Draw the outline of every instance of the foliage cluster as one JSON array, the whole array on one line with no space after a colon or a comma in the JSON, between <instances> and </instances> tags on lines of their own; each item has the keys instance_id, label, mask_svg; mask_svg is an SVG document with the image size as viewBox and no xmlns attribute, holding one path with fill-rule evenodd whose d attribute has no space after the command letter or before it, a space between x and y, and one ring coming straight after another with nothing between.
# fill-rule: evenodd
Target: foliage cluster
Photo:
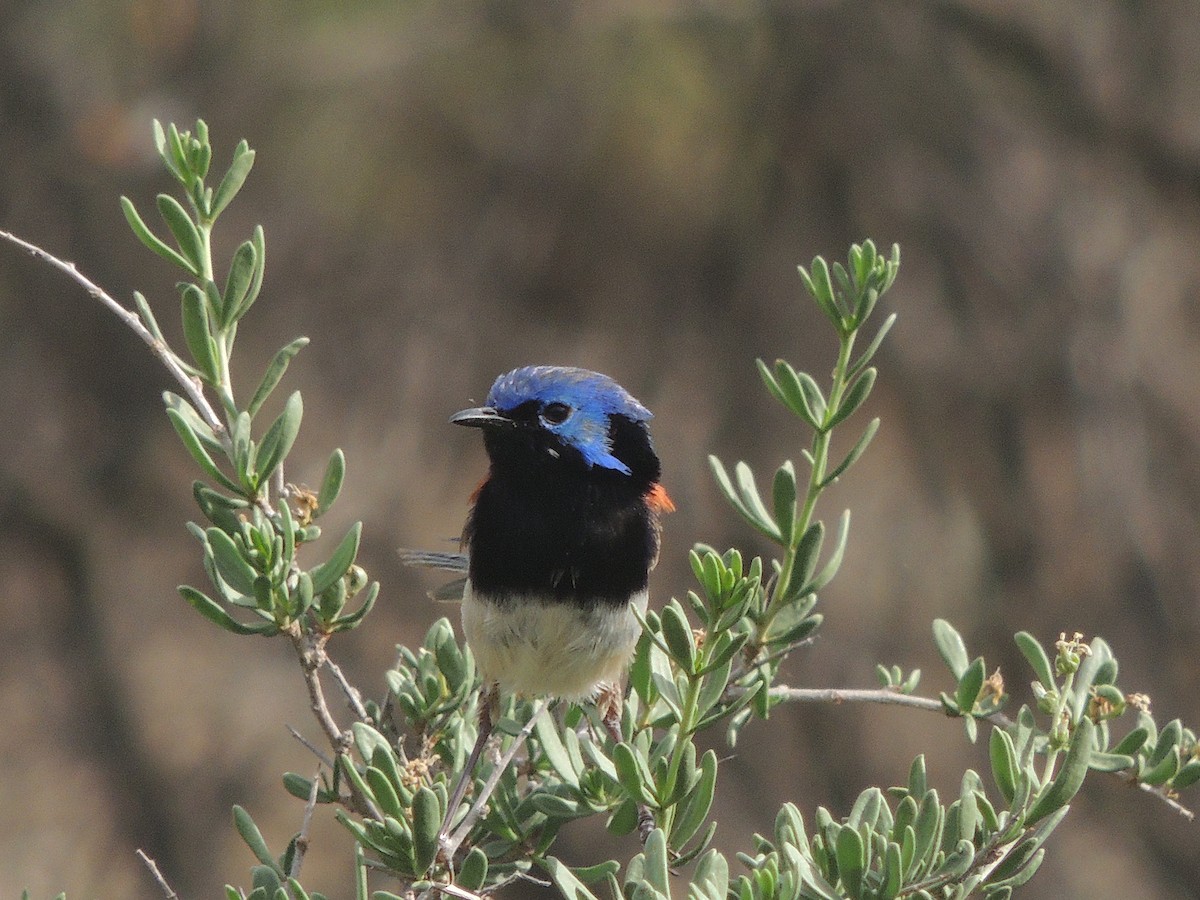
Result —
<instances>
[{"instance_id":1,"label":"foliage cluster","mask_svg":"<svg viewBox=\"0 0 1200 900\"><path fill-rule=\"evenodd\" d=\"M844 452L834 453L834 437L869 398L878 373L871 363L896 317L893 312L857 347L899 268L899 250L883 256L870 241L851 247L845 265L818 258L800 272L806 295L825 314L839 345L828 385L782 360L757 365L764 385L809 434L800 465L785 460L762 491L751 467L709 458L717 486L739 515L778 548L769 561L698 544L689 554L697 586L645 616L617 743L608 737L590 706L569 706L556 718L531 701L505 697L497 727L498 755L484 754L462 807L448 811L449 794L476 737L479 686L473 657L445 618L433 623L420 647L401 647L382 700L366 702L327 655L328 640L363 623L380 591L357 563L361 522L314 563L320 518L337 499L346 471L344 454L334 449L318 491L294 487L282 475L304 413L296 391L264 429L259 416L307 338L296 338L277 352L248 401L241 400L229 374L236 333L264 284L265 240L260 227L234 251L220 282L210 246L213 227L250 172L255 156L243 140L215 188L206 183L213 154L203 121L191 132L154 125L157 150L184 197L159 194L156 204L171 241L160 238L125 197L124 215L141 243L185 273L178 289L186 355L171 349L143 295L126 314L180 381L185 392L164 394L167 416L203 476L192 487L204 524L188 524L202 548L209 588L180 587L183 598L208 620L236 635L285 636L293 643L325 747L307 743L319 762L316 777L284 774L284 788L305 802L304 824L279 854L272 851L245 809L235 808L235 825L258 860L248 889L227 888L229 900L315 900L300 881L309 820L318 807L333 806L355 849L357 897L476 896L521 879L547 878L568 898L871 898L1006 898L1037 871L1049 837L1089 773L1118 773L1168 800L1200 778L1195 733L1178 721L1157 725L1144 698L1117 687L1118 663L1106 642L1064 636L1049 649L1026 631L1014 638L1032 674L1032 701L1008 717L1005 684L944 620L933 622L933 637L953 684L936 699L916 695L922 673L880 664L876 691L805 691L778 683L780 667L820 626L819 595L838 572L850 529L848 510L830 528L816 515L821 494L859 460L880 425L870 420ZM957 796L945 799L929 786L923 756L914 760L904 786L865 789L845 816L820 808L807 817L791 802L781 805L771 835L756 835L733 861L712 847L719 754L697 749L698 735L719 728L731 748L745 728L780 704L817 699L891 702L960 718L970 741L987 728L988 772L965 771ZM568 822L598 816L636 849L629 860L574 867L553 855L556 836ZM353 719L340 724L324 694L333 679ZM654 818L642 844L635 837L645 810Z\"/></svg>"}]
</instances>

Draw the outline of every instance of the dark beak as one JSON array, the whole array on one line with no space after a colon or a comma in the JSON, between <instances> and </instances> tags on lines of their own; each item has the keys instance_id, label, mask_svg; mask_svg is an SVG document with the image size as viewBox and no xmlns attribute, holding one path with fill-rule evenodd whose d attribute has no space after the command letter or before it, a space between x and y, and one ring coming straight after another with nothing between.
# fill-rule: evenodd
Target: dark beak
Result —
<instances>
[{"instance_id":1,"label":"dark beak","mask_svg":"<svg viewBox=\"0 0 1200 900\"><path fill-rule=\"evenodd\" d=\"M488 428L505 427L515 427L515 422L493 407L478 407L461 410L450 417L449 422L455 424L472 427Z\"/></svg>"}]
</instances>

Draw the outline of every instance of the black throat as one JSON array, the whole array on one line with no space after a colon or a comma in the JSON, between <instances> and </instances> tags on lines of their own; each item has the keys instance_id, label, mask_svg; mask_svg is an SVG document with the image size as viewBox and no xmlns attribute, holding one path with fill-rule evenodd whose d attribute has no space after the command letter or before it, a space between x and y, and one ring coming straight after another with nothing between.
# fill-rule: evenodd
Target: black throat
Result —
<instances>
[{"instance_id":1,"label":"black throat","mask_svg":"<svg viewBox=\"0 0 1200 900\"><path fill-rule=\"evenodd\" d=\"M658 525L644 497L659 477L660 467L645 424L614 415L610 430L613 453L632 469L629 475L597 466L589 467L576 452L559 446L550 454L542 437L525 432L491 432L486 436L492 470L479 492L463 536L470 549L470 575L474 591L501 603L518 596L582 605L620 604L647 587L648 573L658 553Z\"/></svg>"}]
</instances>

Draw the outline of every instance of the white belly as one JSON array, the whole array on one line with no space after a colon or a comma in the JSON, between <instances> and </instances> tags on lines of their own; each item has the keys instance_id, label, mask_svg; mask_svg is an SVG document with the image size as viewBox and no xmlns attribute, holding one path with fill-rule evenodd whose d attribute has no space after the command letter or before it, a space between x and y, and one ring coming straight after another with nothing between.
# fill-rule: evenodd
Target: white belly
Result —
<instances>
[{"instance_id":1,"label":"white belly","mask_svg":"<svg viewBox=\"0 0 1200 900\"><path fill-rule=\"evenodd\" d=\"M646 611L647 591L636 594L630 604L622 606L600 605L586 609L567 603L548 603L527 598L514 598L501 605L475 595L469 580L464 590L462 612L464 631L485 684L496 681L504 691L530 696L550 696L573 700L590 699L601 684L620 684L642 629L630 606Z\"/></svg>"}]
</instances>

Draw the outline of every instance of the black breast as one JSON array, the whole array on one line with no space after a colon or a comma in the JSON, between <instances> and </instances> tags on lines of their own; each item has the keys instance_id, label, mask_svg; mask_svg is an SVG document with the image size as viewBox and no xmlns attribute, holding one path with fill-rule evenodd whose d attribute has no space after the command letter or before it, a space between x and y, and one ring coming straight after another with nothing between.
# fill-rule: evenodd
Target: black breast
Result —
<instances>
[{"instance_id":1,"label":"black breast","mask_svg":"<svg viewBox=\"0 0 1200 900\"><path fill-rule=\"evenodd\" d=\"M512 595L533 595L581 605L620 603L647 586L648 572L658 552L658 526L643 497L659 476L659 465L644 425L619 419L614 425L613 450L632 470L630 475L584 464L565 455L547 465L545 453L537 462L492 455L492 471L479 492L464 535L470 551L470 576L475 590L500 600Z\"/></svg>"}]
</instances>

